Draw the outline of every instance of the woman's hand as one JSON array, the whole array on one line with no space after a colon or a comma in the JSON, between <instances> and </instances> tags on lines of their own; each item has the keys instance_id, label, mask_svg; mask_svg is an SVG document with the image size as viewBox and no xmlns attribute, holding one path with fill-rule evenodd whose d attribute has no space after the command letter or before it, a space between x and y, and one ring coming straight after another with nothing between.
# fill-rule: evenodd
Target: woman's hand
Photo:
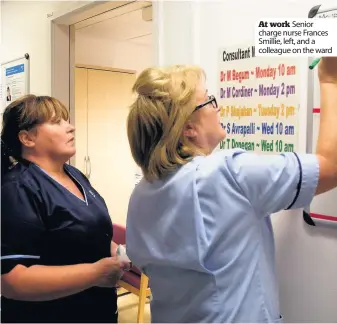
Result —
<instances>
[{"instance_id":1,"label":"woman's hand","mask_svg":"<svg viewBox=\"0 0 337 324\"><path fill-rule=\"evenodd\" d=\"M111 241L111 248L110 246L111 252L111 256L114 257L119 257L120 261L122 265L122 269L125 271L129 271L131 269L132 265L131 261L129 259L126 255L125 249L122 249L122 255L119 255L117 251L119 246L113 241Z\"/></svg>"},{"instance_id":2,"label":"woman's hand","mask_svg":"<svg viewBox=\"0 0 337 324\"><path fill-rule=\"evenodd\" d=\"M94 263L93 265L95 269L97 275L97 279L96 286L101 287L115 287L119 279L122 277L124 264L119 260L117 256L112 257L104 258Z\"/></svg>"}]
</instances>

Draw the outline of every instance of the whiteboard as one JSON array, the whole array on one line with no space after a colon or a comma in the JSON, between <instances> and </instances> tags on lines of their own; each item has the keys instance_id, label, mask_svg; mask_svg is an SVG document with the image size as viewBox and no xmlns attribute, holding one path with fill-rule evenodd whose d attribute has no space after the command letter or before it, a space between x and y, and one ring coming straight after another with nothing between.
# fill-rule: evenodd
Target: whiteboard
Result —
<instances>
[{"instance_id":1,"label":"whiteboard","mask_svg":"<svg viewBox=\"0 0 337 324\"><path fill-rule=\"evenodd\" d=\"M29 93L29 83L30 79L29 74L30 67L29 66L29 55L25 54L23 57L9 61L10 62L1 63L0 96L0 113L3 113L4 109L12 102L20 97Z\"/></svg>"},{"instance_id":2,"label":"whiteboard","mask_svg":"<svg viewBox=\"0 0 337 324\"><path fill-rule=\"evenodd\" d=\"M226 131L226 137L217 148L217 150L226 149L242 148L248 151L266 154L273 154L298 151L298 138L299 114L301 99L301 71L302 65L300 58L257 57L255 55L255 46L251 44L240 44L240 46L221 48L218 55L218 103L220 108L221 122Z\"/></svg>"},{"instance_id":3,"label":"whiteboard","mask_svg":"<svg viewBox=\"0 0 337 324\"><path fill-rule=\"evenodd\" d=\"M303 214L304 219L309 225L316 226L323 226L332 227L337 229L337 188L326 193L320 195L314 198L311 204ZM317 68L309 72L309 94L308 103L311 104L309 113L308 124L312 129L308 129L308 143L307 147L308 153L316 152L316 146L318 137L320 118L320 97L319 82L318 81ZM325 8L324 6L318 5L311 9L308 16L315 19L324 18L337 18L337 7ZM337 36L336 41L337 43Z\"/></svg>"}]
</instances>

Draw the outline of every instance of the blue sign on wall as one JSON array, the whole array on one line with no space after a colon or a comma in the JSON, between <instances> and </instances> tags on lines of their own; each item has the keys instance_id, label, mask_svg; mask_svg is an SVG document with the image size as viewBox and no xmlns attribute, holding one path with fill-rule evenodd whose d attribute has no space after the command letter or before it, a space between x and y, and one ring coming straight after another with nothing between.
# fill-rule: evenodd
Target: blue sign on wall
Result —
<instances>
[{"instance_id":1,"label":"blue sign on wall","mask_svg":"<svg viewBox=\"0 0 337 324\"><path fill-rule=\"evenodd\" d=\"M19 64L21 65L14 66L6 69L6 76L15 75L13 74L23 73L24 71L24 64Z\"/></svg>"}]
</instances>

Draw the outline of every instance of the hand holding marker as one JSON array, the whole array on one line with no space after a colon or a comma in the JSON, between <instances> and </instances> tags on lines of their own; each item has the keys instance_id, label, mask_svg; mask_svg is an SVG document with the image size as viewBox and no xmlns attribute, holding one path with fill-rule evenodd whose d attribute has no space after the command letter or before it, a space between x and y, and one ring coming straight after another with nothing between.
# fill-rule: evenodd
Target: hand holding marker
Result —
<instances>
[{"instance_id":1,"label":"hand holding marker","mask_svg":"<svg viewBox=\"0 0 337 324\"><path fill-rule=\"evenodd\" d=\"M321 5L316 5L318 6L315 6L309 11L308 18L313 18L318 14L326 12L328 12L336 10L336 8L325 9L321 9ZM320 61L321 58L317 58L309 65L309 69L314 69Z\"/></svg>"}]
</instances>

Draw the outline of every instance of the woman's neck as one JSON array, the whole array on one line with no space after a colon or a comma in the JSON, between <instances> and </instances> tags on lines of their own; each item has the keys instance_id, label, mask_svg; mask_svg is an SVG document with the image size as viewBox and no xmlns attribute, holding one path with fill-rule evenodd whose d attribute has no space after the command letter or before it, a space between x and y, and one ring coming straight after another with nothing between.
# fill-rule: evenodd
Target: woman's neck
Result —
<instances>
[{"instance_id":1,"label":"woman's neck","mask_svg":"<svg viewBox=\"0 0 337 324\"><path fill-rule=\"evenodd\" d=\"M48 174L53 175L61 175L65 174L64 167L65 162L63 161L52 160L48 158L43 158L39 157L39 158L32 156L26 155L28 156L23 156L24 159L35 164L48 173Z\"/></svg>"}]
</instances>

